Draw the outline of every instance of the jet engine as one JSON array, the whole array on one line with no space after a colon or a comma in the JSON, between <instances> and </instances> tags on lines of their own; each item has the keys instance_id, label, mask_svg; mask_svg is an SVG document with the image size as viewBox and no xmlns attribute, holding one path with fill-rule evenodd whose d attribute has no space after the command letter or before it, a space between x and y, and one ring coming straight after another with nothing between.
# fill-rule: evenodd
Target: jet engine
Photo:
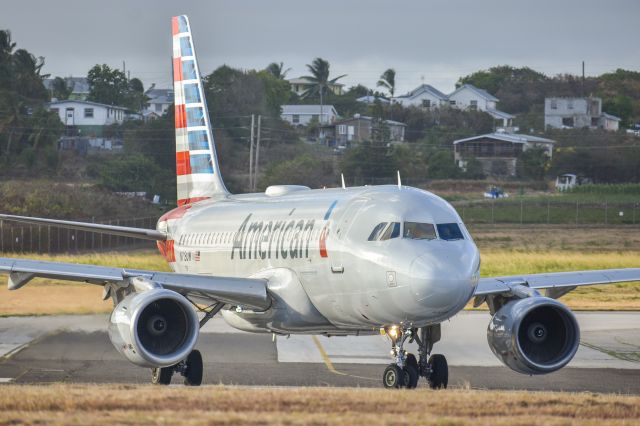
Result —
<instances>
[{"instance_id":1,"label":"jet engine","mask_svg":"<svg viewBox=\"0 0 640 426\"><path fill-rule=\"evenodd\" d=\"M526 374L544 374L553 372L563 367L571 361L577 351L580 340L579 327L574 315L568 308L556 300L546 297L536 296L509 301L498 310L493 317L488 327L487 334L489 345L495 355L507 366L515 371Z\"/></svg>"},{"instance_id":2,"label":"jet engine","mask_svg":"<svg viewBox=\"0 0 640 426\"><path fill-rule=\"evenodd\" d=\"M142 367L164 367L173 365L186 358L195 346L199 332L199 321L195 311L189 302L181 295L173 291L160 288L155 288L146 291L131 293L118 304L111 314L109 328L109 336L113 345L131 362Z\"/></svg>"}]
</instances>

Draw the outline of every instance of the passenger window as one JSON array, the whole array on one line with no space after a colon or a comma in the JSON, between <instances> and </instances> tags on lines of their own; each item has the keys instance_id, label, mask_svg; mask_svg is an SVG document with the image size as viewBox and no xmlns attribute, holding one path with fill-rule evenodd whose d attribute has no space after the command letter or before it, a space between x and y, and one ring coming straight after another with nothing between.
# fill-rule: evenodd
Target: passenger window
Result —
<instances>
[{"instance_id":1,"label":"passenger window","mask_svg":"<svg viewBox=\"0 0 640 426\"><path fill-rule=\"evenodd\" d=\"M393 222L389 224L389 225L385 230L381 237L380 238L381 241L387 240L399 237L400 233L400 223L398 222Z\"/></svg>"},{"instance_id":2,"label":"passenger window","mask_svg":"<svg viewBox=\"0 0 640 426\"><path fill-rule=\"evenodd\" d=\"M374 241L378 240L380 235L381 235L387 224L386 221L375 226L368 239L368 241Z\"/></svg>"},{"instance_id":3,"label":"passenger window","mask_svg":"<svg viewBox=\"0 0 640 426\"><path fill-rule=\"evenodd\" d=\"M403 237L406 238L420 240L432 240L437 238L434 225L432 224L413 222L404 222L404 230Z\"/></svg>"},{"instance_id":4,"label":"passenger window","mask_svg":"<svg viewBox=\"0 0 640 426\"><path fill-rule=\"evenodd\" d=\"M447 241L464 239L463 235L458 224L454 223L450 223L446 224L437 224L438 233L440 238Z\"/></svg>"}]
</instances>

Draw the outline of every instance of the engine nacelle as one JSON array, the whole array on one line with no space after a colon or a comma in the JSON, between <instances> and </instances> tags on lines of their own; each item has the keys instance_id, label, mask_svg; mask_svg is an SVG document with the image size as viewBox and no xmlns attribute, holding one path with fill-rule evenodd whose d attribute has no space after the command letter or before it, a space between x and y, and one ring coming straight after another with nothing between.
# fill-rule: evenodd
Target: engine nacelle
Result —
<instances>
[{"instance_id":1,"label":"engine nacelle","mask_svg":"<svg viewBox=\"0 0 640 426\"><path fill-rule=\"evenodd\" d=\"M199 332L199 321L195 311L189 302L182 295L170 290L159 288L137 293L133 293L124 298L115 308L111 314L109 328L109 336L113 345L131 362L142 367L164 367L173 365L186 358L196 344Z\"/></svg>"},{"instance_id":2,"label":"engine nacelle","mask_svg":"<svg viewBox=\"0 0 640 426\"><path fill-rule=\"evenodd\" d=\"M544 374L553 372L563 367L571 361L577 351L580 340L579 327L574 315L566 306L554 299L538 296L511 301L507 303L495 313L488 327L487 334L489 345L493 352L505 365L518 372L526 374Z\"/></svg>"}]
</instances>

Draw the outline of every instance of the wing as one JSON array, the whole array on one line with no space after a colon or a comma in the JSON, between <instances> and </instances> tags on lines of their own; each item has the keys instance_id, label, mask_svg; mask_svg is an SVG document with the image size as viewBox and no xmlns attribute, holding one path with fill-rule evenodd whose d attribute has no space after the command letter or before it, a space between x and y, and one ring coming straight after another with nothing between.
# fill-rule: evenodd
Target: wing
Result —
<instances>
[{"instance_id":1,"label":"wing","mask_svg":"<svg viewBox=\"0 0 640 426\"><path fill-rule=\"evenodd\" d=\"M82 222L31 217L0 214L0 220L4 220L42 225L51 225L71 229L108 234L141 239L158 241L162 241L166 240L166 235L155 230L150 229L108 225Z\"/></svg>"},{"instance_id":2,"label":"wing","mask_svg":"<svg viewBox=\"0 0 640 426\"><path fill-rule=\"evenodd\" d=\"M113 284L128 285L130 279L136 277L144 277L166 288L177 292L191 299L205 303L212 301L259 310L269 309L270 300L267 294L267 281L262 279L211 276L161 272L69 263L40 261L5 258L0 258L0 273L9 274L8 287L11 291L18 289L34 278L40 277L82 282L99 285Z\"/></svg>"},{"instance_id":3,"label":"wing","mask_svg":"<svg viewBox=\"0 0 640 426\"><path fill-rule=\"evenodd\" d=\"M477 296L484 296L494 294L511 292L513 285L524 285L533 289L547 289L547 295L551 297L558 297L579 286L589 285L608 284L627 282L640 281L640 268L629 268L627 269L614 269L551 273L483 278L480 279L474 295Z\"/></svg>"}]
</instances>

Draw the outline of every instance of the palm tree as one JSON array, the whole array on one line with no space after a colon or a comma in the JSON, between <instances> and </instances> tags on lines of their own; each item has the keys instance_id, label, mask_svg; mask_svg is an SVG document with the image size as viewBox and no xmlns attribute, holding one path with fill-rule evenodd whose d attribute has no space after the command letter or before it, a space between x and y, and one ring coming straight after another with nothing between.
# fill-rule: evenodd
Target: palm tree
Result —
<instances>
[{"instance_id":1,"label":"palm tree","mask_svg":"<svg viewBox=\"0 0 640 426\"><path fill-rule=\"evenodd\" d=\"M0 107L0 117L3 117L0 121L0 131L7 134L7 143L5 149L5 161L8 162L10 158L11 147L14 137L20 138L23 130L23 124L24 118L23 109L26 107L24 102L20 96L13 92L7 92Z\"/></svg>"},{"instance_id":2,"label":"palm tree","mask_svg":"<svg viewBox=\"0 0 640 426\"><path fill-rule=\"evenodd\" d=\"M395 79L396 73L393 68L388 68L381 76L377 83L377 87L383 87L387 89L393 98L395 91Z\"/></svg>"},{"instance_id":3,"label":"palm tree","mask_svg":"<svg viewBox=\"0 0 640 426\"><path fill-rule=\"evenodd\" d=\"M268 65L265 70L270 73L275 77L278 79L284 80L286 76L286 74L292 69L290 68L284 69L284 65L283 62L278 63L274 62Z\"/></svg>"},{"instance_id":4,"label":"palm tree","mask_svg":"<svg viewBox=\"0 0 640 426\"><path fill-rule=\"evenodd\" d=\"M340 79L347 75L341 75L330 80L329 81L330 69L330 65L328 61L318 57L313 60L311 64L307 64L307 67L311 74L311 76L307 76L301 77L313 85L301 95L305 98L318 94L320 99L320 123L322 124L323 113L324 93L329 86L335 84Z\"/></svg>"}]
</instances>

